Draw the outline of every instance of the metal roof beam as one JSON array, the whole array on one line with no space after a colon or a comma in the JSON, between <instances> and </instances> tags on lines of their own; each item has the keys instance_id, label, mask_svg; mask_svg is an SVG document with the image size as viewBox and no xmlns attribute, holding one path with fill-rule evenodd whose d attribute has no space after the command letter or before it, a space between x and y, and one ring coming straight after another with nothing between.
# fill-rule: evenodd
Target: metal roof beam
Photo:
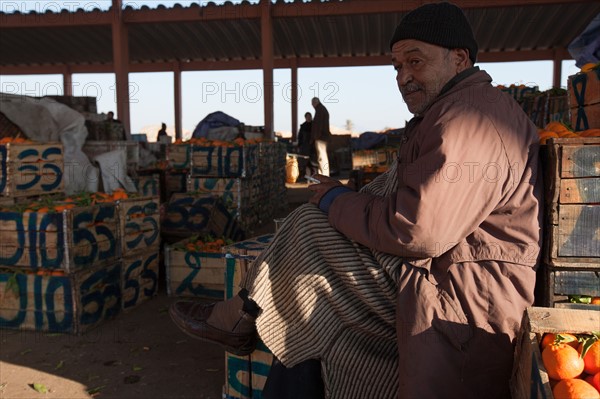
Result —
<instances>
[{"instance_id":1,"label":"metal roof beam","mask_svg":"<svg viewBox=\"0 0 600 399\"><path fill-rule=\"evenodd\" d=\"M281 17L313 17L336 16L363 14L398 13L406 13L424 4L423 0L406 0L402 1L392 0L355 0L348 2L349 1L339 2L331 1L327 2L295 3L280 3L274 4L272 14L274 18ZM529 5L548 5L559 4L592 3L598 0L572 0L568 1L564 0L455 0L452 2L463 9L503 7L519 7Z\"/></svg>"},{"instance_id":2,"label":"metal roof beam","mask_svg":"<svg viewBox=\"0 0 600 399\"><path fill-rule=\"evenodd\" d=\"M163 23L220 20L260 19L261 14L260 8L255 5L243 4L238 5L206 6L199 7L195 6L184 8L152 9L132 10L126 9L123 13L123 19L126 24L148 23Z\"/></svg>"},{"instance_id":3,"label":"metal roof beam","mask_svg":"<svg viewBox=\"0 0 600 399\"><path fill-rule=\"evenodd\" d=\"M279 69L297 67L330 67L391 65L390 55L379 55L375 56L347 56L333 57L274 59L274 68ZM568 60L572 58L566 49L558 49L554 50L537 50L478 53L478 63L485 62L507 62L553 60ZM197 61L183 62L179 65L182 71L239 70L262 69L262 60L204 61ZM28 65L0 66L0 74L5 75L54 74L63 74L67 65ZM150 63L130 63L129 68L129 73L146 72L164 72L173 70L173 62L154 62ZM108 64L76 64L68 65L69 71L74 74L83 73L114 73L112 62Z\"/></svg>"},{"instance_id":4,"label":"metal roof beam","mask_svg":"<svg viewBox=\"0 0 600 399\"><path fill-rule=\"evenodd\" d=\"M29 28L52 27L92 26L105 25L110 25L112 21L112 17L109 12L95 11L86 12L81 11L73 13L67 12L55 13L51 12L47 12L43 14L38 13L20 14L12 14L0 13L0 29L9 28Z\"/></svg>"}]
</instances>

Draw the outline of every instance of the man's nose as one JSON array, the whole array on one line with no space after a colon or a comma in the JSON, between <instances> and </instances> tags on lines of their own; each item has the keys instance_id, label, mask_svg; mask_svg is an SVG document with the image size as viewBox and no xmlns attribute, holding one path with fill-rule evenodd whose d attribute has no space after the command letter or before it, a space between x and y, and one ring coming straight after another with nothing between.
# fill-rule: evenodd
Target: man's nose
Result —
<instances>
[{"instance_id":1,"label":"man's nose","mask_svg":"<svg viewBox=\"0 0 600 399\"><path fill-rule=\"evenodd\" d=\"M398 70L396 78L397 82L399 86L404 86L412 81L412 75L408 72L406 68L405 68Z\"/></svg>"}]
</instances>

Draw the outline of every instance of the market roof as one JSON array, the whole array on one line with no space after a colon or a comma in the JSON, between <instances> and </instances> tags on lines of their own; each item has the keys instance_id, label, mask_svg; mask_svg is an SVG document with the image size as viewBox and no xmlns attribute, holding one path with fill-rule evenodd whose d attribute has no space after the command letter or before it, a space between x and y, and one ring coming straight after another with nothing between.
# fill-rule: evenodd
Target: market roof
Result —
<instances>
[{"instance_id":1,"label":"market roof","mask_svg":"<svg viewBox=\"0 0 600 399\"><path fill-rule=\"evenodd\" d=\"M122 11L121 18L128 30L130 72L172 70L174 64L181 70L226 69L261 69L261 18L264 7L246 1L235 5L231 3L199 5L149 8L145 6L138 9L127 6ZM356 65L380 65L389 63L389 39L396 25L406 12L422 4L422 0L363 0L288 2L278 0L270 6L273 34L274 67L314 67ZM113 70L113 47L112 28L115 12L95 9L61 10L50 8L44 12L14 13L0 13L0 73L63 73L66 67L71 72L109 72ZM479 61L559 60L571 58L566 48L600 11L600 2L593 0L454 0L465 12L473 27L480 49Z\"/></svg>"}]
</instances>

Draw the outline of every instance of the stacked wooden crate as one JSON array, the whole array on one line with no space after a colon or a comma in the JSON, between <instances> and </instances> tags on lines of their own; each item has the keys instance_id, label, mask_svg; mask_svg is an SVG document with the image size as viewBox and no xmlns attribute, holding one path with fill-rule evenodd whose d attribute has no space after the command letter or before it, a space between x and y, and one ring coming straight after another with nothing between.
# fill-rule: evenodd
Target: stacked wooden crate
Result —
<instances>
[{"instance_id":1,"label":"stacked wooden crate","mask_svg":"<svg viewBox=\"0 0 600 399\"><path fill-rule=\"evenodd\" d=\"M228 352L225 353L225 381L223 397L229 399L261 398L263 389L273 360L273 356L267 347L260 340L255 351L246 356L238 356ZM273 238L272 234L249 239L223 248L225 255L225 298L229 299L237 294L251 264L267 247Z\"/></svg>"},{"instance_id":2,"label":"stacked wooden crate","mask_svg":"<svg viewBox=\"0 0 600 399\"><path fill-rule=\"evenodd\" d=\"M156 293L158 278L158 264L152 264L152 253L158 254L159 231L158 198L143 198L106 202L76 201L63 195L63 158L61 144L10 143L0 145L1 176L0 207L0 327L5 328L77 333L81 333L118 314L124 308L133 307ZM90 200L93 195L88 193L85 197Z\"/></svg>"},{"instance_id":3,"label":"stacked wooden crate","mask_svg":"<svg viewBox=\"0 0 600 399\"><path fill-rule=\"evenodd\" d=\"M577 307L569 302L569 296L600 296L600 238L598 234L600 223L600 170L597 165L600 160L600 138L551 138L542 149L542 157L545 173L545 239L543 253L542 278L540 282L541 292L538 296L539 304L545 306ZM585 305L591 308L595 305Z\"/></svg>"},{"instance_id":4,"label":"stacked wooden crate","mask_svg":"<svg viewBox=\"0 0 600 399\"><path fill-rule=\"evenodd\" d=\"M160 218L159 211L160 205L159 196L151 196L121 200L117 204L119 219L119 234L122 258L122 274L121 278L122 306L124 310L131 309L155 296L158 290L159 276L160 246Z\"/></svg>"},{"instance_id":5,"label":"stacked wooden crate","mask_svg":"<svg viewBox=\"0 0 600 399\"><path fill-rule=\"evenodd\" d=\"M241 145L229 144L214 145L208 142L200 144L173 144L169 150L174 166L189 166L189 172L186 176L186 193L172 193L167 206L164 223L165 235L179 235L209 232L218 236L225 236L234 240L242 239L242 231L248 234L257 226L272 219L277 211L286 206L285 183L285 147L275 142L265 142ZM218 226L217 230L206 231L207 226L213 222L213 226Z\"/></svg>"}]
</instances>

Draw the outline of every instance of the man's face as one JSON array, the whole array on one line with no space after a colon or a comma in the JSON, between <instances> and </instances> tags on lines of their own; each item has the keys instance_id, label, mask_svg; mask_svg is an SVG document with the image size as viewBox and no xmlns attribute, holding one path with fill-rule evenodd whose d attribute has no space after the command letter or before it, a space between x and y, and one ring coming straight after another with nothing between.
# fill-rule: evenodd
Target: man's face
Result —
<instances>
[{"instance_id":1,"label":"man's face","mask_svg":"<svg viewBox=\"0 0 600 399\"><path fill-rule=\"evenodd\" d=\"M430 105L439 94L444 85L458 73L455 56L452 51L438 46L416 40L409 39L396 42L392 48L392 63L397 73L396 80L403 98L407 105L410 112L414 114L420 114Z\"/></svg>"}]
</instances>

